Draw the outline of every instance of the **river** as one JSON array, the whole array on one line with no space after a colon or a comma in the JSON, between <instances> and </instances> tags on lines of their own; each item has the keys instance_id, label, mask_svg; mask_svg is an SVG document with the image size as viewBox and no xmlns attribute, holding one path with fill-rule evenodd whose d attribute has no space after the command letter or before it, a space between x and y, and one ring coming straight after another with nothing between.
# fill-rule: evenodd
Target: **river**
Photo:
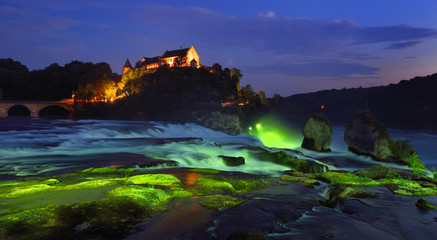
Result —
<instances>
[{"instance_id":1,"label":"river","mask_svg":"<svg viewBox=\"0 0 437 240\"><path fill-rule=\"evenodd\" d=\"M347 147L343 140L344 126L334 126L332 153L317 153L299 148L295 143L302 140L302 136L294 131L295 135L283 139L292 139L294 150L284 148L284 142L277 150L272 142L267 140L263 142L263 136L242 135L232 136L190 123L185 124L160 122L99 120L60 120L40 119L36 120L13 118L0 121L0 179L9 179L26 176L48 176L72 172L78 169L107 166L114 167L131 167L142 168L150 166L158 171L176 169L185 167L196 168L210 168L276 177L280 176L288 168L251 157L251 147L261 147L275 151L283 151L313 161L322 158L337 162L336 169L354 170L379 164L368 157L358 156L347 151ZM151 231L163 233L169 223L181 221L185 212L200 221L183 227L180 231L176 228L166 234L165 239L223 239L229 233L229 229L237 230L254 229L268 233L269 239L428 239L437 236L433 212L421 212L414 205L417 198L395 195L385 188L374 188L370 190L379 195L378 199L367 199L347 200L335 208L323 207L307 200L312 196L323 198L325 185L312 189L299 184L291 184L287 190L277 185L252 193L248 193L245 197L252 200L233 208L213 213L209 210L201 210L195 199L175 202L168 212L157 215L142 225L149 226L149 230L139 227L136 232L131 233L128 239L141 239ZM436 132L411 130L389 129L392 139L409 139L424 163L428 168L437 167L437 137ZM246 165L235 167L226 166L218 155L245 157ZM392 168L405 169L402 165L390 164ZM426 199L437 203L437 198L433 196ZM269 135L268 131L269 127L265 126L265 135Z\"/></svg>"}]
</instances>

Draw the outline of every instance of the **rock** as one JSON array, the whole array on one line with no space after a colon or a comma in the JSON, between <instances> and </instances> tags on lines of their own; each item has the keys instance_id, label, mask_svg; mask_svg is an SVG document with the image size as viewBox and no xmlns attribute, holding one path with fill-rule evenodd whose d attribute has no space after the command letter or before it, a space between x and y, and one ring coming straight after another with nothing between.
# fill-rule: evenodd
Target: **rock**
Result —
<instances>
[{"instance_id":1,"label":"rock","mask_svg":"<svg viewBox=\"0 0 437 240\"><path fill-rule=\"evenodd\" d=\"M387 178L385 179L392 179L401 178L401 177L398 171L392 169L386 165L384 164L380 164L382 165L375 165L370 168L362 169L354 173L358 176L363 177L367 177L375 180Z\"/></svg>"},{"instance_id":2,"label":"rock","mask_svg":"<svg viewBox=\"0 0 437 240\"><path fill-rule=\"evenodd\" d=\"M437 207L433 205L428 201L424 199L418 199L416 203L416 205L419 209L424 210L430 210L437 209Z\"/></svg>"},{"instance_id":3,"label":"rock","mask_svg":"<svg viewBox=\"0 0 437 240\"><path fill-rule=\"evenodd\" d=\"M304 136L304 139L302 143L302 147L307 149L316 151L320 152L331 151L329 147L330 147L333 130L330 121L326 117L321 115L314 114L309 116L305 124L302 132Z\"/></svg>"},{"instance_id":4,"label":"rock","mask_svg":"<svg viewBox=\"0 0 437 240\"><path fill-rule=\"evenodd\" d=\"M228 240L266 240L268 239L267 236L259 232L255 231L244 231L240 232L235 232L229 235L227 239Z\"/></svg>"},{"instance_id":5,"label":"rock","mask_svg":"<svg viewBox=\"0 0 437 240\"><path fill-rule=\"evenodd\" d=\"M44 184L51 185L55 185L60 183L60 181L56 179L47 179L49 180L45 180L44 183Z\"/></svg>"},{"instance_id":6,"label":"rock","mask_svg":"<svg viewBox=\"0 0 437 240\"><path fill-rule=\"evenodd\" d=\"M308 186L313 186L320 185L320 182L318 180L305 177L301 177L288 175L283 175L279 178L284 181L295 182L299 182L304 183Z\"/></svg>"},{"instance_id":7,"label":"rock","mask_svg":"<svg viewBox=\"0 0 437 240\"><path fill-rule=\"evenodd\" d=\"M368 112L362 112L355 115L351 123L345 129L344 139L350 151L360 155L367 155L378 161L393 162L408 165L415 168L424 168L423 164L418 157L411 160L415 153L412 147L407 140L403 140L395 141L391 139L387 127L377 121L375 117ZM409 163L414 160L414 164Z\"/></svg>"},{"instance_id":8,"label":"rock","mask_svg":"<svg viewBox=\"0 0 437 240\"><path fill-rule=\"evenodd\" d=\"M255 158L261 161L266 161L271 162L285 166L291 167L295 171L306 173L317 173L326 171L328 168L323 165L313 162L300 159L294 158L288 155L286 151L275 152L271 152L263 148L259 147L252 147L250 154L250 156Z\"/></svg>"},{"instance_id":9,"label":"rock","mask_svg":"<svg viewBox=\"0 0 437 240\"><path fill-rule=\"evenodd\" d=\"M222 113L218 111L212 112L196 112L192 113L195 123L218 131L222 131L228 134L233 135L237 135L241 133L241 123L238 114L228 114Z\"/></svg>"},{"instance_id":10,"label":"rock","mask_svg":"<svg viewBox=\"0 0 437 240\"><path fill-rule=\"evenodd\" d=\"M358 154L363 155L368 155L380 158L381 159L385 159L392 154L388 147L390 141L390 137L387 128L382 124L377 121L373 115L368 112L363 112L354 116L352 122L346 127L344 136L344 140L348 146L349 150Z\"/></svg>"},{"instance_id":11,"label":"rock","mask_svg":"<svg viewBox=\"0 0 437 240\"><path fill-rule=\"evenodd\" d=\"M243 165L245 164L245 160L244 157L235 157L219 155L218 157L220 157L224 162L227 166L238 166Z\"/></svg>"},{"instance_id":12,"label":"rock","mask_svg":"<svg viewBox=\"0 0 437 240\"><path fill-rule=\"evenodd\" d=\"M341 187L341 188L336 189L332 192L329 195L330 200L334 200L332 201L350 198L375 198L378 196L374 194L358 188L346 187L345 188Z\"/></svg>"}]
</instances>

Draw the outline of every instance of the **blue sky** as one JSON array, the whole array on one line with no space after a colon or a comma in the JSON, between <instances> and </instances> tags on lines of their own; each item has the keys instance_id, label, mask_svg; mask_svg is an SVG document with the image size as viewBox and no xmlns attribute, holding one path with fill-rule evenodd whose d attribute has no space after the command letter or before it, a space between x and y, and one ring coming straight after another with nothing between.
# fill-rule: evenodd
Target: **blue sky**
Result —
<instances>
[{"instance_id":1,"label":"blue sky","mask_svg":"<svg viewBox=\"0 0 437 240\"><path fill-rule=\"evenodd\" d=\"M237 1L173 0L148 1L50 0L28 1L16 0L0 0L0 58L14 58L28 66L31 70L44 68L53 63L66 64L73 60L88 62L108 62L113 71L119 73L127 57L134 63L143 57L160 55L165 51L193 45L200 56L200 64L208 65L218 62L224 67L235 67L241 69L244 76L241 84L251 84L255 91L264 91L270 96L276 92L284 96L293 94L334 88L379 86L437 72L437 0L398 1L390 0L353 0L285 0L265 1L247 0Z\"/></svg>"}]
</instances>

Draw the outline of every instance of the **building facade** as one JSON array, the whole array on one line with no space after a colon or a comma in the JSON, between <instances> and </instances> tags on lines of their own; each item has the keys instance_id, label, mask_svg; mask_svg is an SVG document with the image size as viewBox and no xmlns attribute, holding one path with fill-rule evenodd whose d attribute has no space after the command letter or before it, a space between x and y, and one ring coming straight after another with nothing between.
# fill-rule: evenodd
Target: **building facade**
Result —
<instances>
[{"instance_id":1,"label":"building facade","mask_svg":"<svg viewBox=\"0 0 437 240\"><path fill-rule=\"evenodd\" d=\"M192 67L196 68L200 67L199 57L196 51L192 45L190 48L181 49L177 50L172 50L170 51L166 50L162 55L154 57L148 58L150 57L144 57L134 65L136 69L141 68L148 70L155 69L159 67L167 64L171 67ZM133 69L133 68L128 59L127 60L123 68L123 73Z\"/></svg>"}]
</instances>

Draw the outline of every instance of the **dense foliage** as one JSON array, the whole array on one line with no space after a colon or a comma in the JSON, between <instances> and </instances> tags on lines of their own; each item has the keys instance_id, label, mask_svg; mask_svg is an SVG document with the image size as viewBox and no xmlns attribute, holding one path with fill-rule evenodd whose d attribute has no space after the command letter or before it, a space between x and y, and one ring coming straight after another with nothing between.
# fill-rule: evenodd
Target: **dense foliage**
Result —
<instances>
[{"instance_id":1,"label":"dense foliage","mask_svg":"<svg viewBox=\"0 0 437 240\"><path fill-rule=\"evenodd\" d=\"M0 87L3 91L3 99L8 100L58 100L71 98L73 93L77 94L77 98L87 100L96 97L104 98L111 94L111 86L115 87L114 84L120 77L113 73L110 67L107 63L85 63L78 61L74 61L62 67L55 63L42 70L37 70L29 71L28 68L20 63L9 58L10 59L0 59Z\"/></svg>"}]
</instances>

